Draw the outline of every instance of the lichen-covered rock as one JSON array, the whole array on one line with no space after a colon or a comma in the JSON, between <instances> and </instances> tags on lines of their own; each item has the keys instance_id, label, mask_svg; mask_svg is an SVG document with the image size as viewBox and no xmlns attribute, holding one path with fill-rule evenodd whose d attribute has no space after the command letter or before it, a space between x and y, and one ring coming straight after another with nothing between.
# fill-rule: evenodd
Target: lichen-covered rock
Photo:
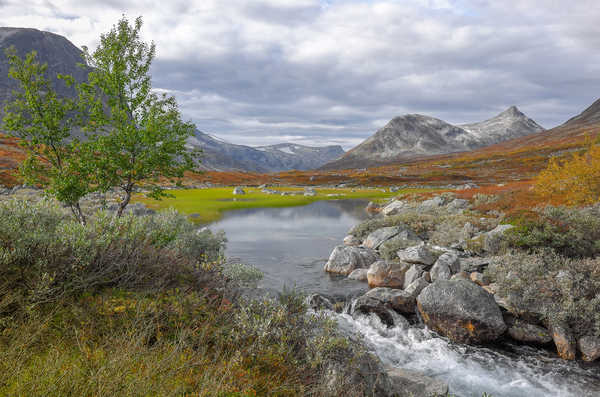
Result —
<instances>
[{"instance_id":1,"label":"lichen-covered rock","mask_svg":"<svg viewBox=\"0 0 600 397\"><path fill-rule=\"evenodd\" d=\"M504 225L499 225L494 229L484 234L483 243L482 247L484 251L494 254L500 251L505 237L504 236L506 232L514 227L513 225L503 224Z\"/></svg>"},{"instance_id":2,"label":"lichen-covered rock","mask_svg":"<svg viewBox=\"0 0 600 397\"><path fill-rule=\"evenodd\" d=\"M432 281L434 282L438 280L446 280L450 279L451 275L451 271L449 267L443 262L440 262L438 259L430 271L430 276Z\"/></svg>"},{"instance_id":3,"label":"lichen-covered rock","mask_svg":"<svg viewBox=\"0 0 600 397\"><path fill-rule=\"evenodd\" d=\"M351 272L348 276L349 279L351 279L359 281L367 281L368 279L368 269L362 268L358 269L356 269Z\"/></svg>"},{"instance_id":4,"label":"lichen-covered rock","mask_svg":"<svg viewBox=\"0 0 600 397\"><path fill-rule=\"evenodd\" d=\"M600 356L600 338L589 336L584 336L578 340L577 346L579 350L582 354L582 359L589 362L597 360Z\"/></svg>"},{"instance_id":5,"label":"lichen-covered rock","mask_svg":"<svg viewBox=\"0 0 600 397\"><path fill-rule=\"evenodd\" d=\"M550 328L553 340L557 349L557 352L560 357L566 360L575 360L576 356L576 343L575 339L573 335L568 327L560 324L553 324Z\"/></svg>"},{"instance_id":6,"label":"lichen-covered rock","mask_svg":"<svg viewBox=\"0 0 600 397\"><path fill-rule=\"evenodd\" d=\"M404 291L410 295L416 298L421 292L424 288L426 288L430 283L424 278L426 277L420 277L411 283Z\"/></svg>"},{"instance_id":7,"label":"lichen-covered rock","mask_svg":"<svg viewBox=\"0 0 600 397\"><path fill-rule=\"evenodd\" d=\"M341 245L334 248L334 249L330 256L328 261L325 265L324 270L327 272L346 275L350 274L354 270L358 268L366 268L379 259L377 253L373 250L361 247L353 247Z\"/></svg>"},{"instance_id":8,"label":"lichen-covered rock","mask_svg":"<svg viewBox=\"0 0 600 397\"><path fill-rule=\"evenodd\" d=\"M515 321L515 322L509 325L508 332L511 338L520 342L538 344L547 344L552 342L552 337L549 331L543 327L518 320Z\"/></svg>"},{"instance_id":9,"label":"lichen-covered rock","mask_svg":"<svg viewBox=\"0 0 600 397\"><path fill-rule=\"evenodd\" d=\"M398 368L388 369L387 373L393 384L395 390L398 396L425 397L432 397L445 396L448 394L449 388L448 384L424 375L417 372Z\"/></svg>"},{"instance_id":10,"label":"lichen-covered rock","mask_svg":"<svg viewBox=\"0 0 600 397\"><path fill-rule=\"evenodd\" d=\"M397 252L398 258L402 261L409 263L421 264L423 265L430 266L434 264L436 260L435 256L431 249L425 245L418 245L401 250Z\"/></svg>"},{"instance_id":11,"label":"lichen-covered rock","mask_svg":"<svg viewBox=\"0 0 600 397\"><path fill-rule=\"evenodd\" d=\"M489 278L483 274L479 272L471 272L470 277L471 281L481 286L485 286L489 284L490 282Z\"/></svg>"},{"instance_id":12,"label":"lichen-covered rock","mask_svg":"<svg viewBox=\"0 0 600 397\"><path fill-rule=\"evenodd\" d=\"M352 235L349 235L345 237L343 241L345 246L360 246L362 243L362 241L358 238Z\"/></svg>"},{"instance_id":13,"label":"lichen-covered rock","mask_svg":"<svg viewBox=\"0 0 600 397\"><path fill-rule=\"evenodd\" d=\"M445 252L439 257L434 265L438 264L447 266L450 270L452 274L458 273L460 270L460 259L457 253L451 252Z\"/></svg>"},{"instance_id":14,"label":"lichen-covered rock","mask_svg":"<svg viewBox=\"0 0 600 397\"><path fill-rule=\"evenodd\" d=\"M321 310L333 310L333 305L332 301L328 298L322 295L314 293L306 297L306 302L307 306L316 311Z\"/></svg>"},{"instance_id":15,"label":"lichen-covered rock","mask_svg":"<svg viewBox=\"0 0 600 397\"><path fill-rule=\"evenodd\" d=\"M421 243L422 241L407 225L399 225L397 226L387 227L376 230L369 234L363 243L366 248L377 249L386 242L391 239L406 241L406 245L413 245Z\"/></svg>"},{"instance_id":16,"label":"lichen-covered rock","mask_svg":"<svg viewBox=\"0 0 600 397\"><path fill-rule=\"evenodd\" d=\"M376 299L383 303L388 307L401 313L408 314L414 314L416 306L416 298L405 291L396 289L379 287L369 290L365 295L365 296Z\"/></svg>"},{"instance_id":17,"label":"lichen-covered rock","mask_svg":"<svg viewBox=\"0 0 600 397\"><path fill-rule=\"evenodd\" d=\"M500 310L493 297L474 283L461 280L452 281L448 280L440 280L424 288L417 298L417 306L423 320L428 327L445 336L455 341L463 343L480 343L491 342L499 338L507 329Z\"/></svg>"},{"instance_id":18,"label":"lichen-covered rock","mask_svg":"<svg viewBox=\"0 0 600 397\"><path fill-rule=\"evenodd\" d=\"M370 266L367 273L367 279L370 287L379 287L402 288L404 284L405 273L406 273L410 265L403 263L389 263L385 261L377 261Z\"/></svg>"},{"instance_id":19,"label":"lichen-covered rock","mask_svg":"<svg viewBox=\"0 0 600 397\"><path fill-rule=\"evenodd\" d=\"M403 288L405 289L412 283L423 275L425 271L425 267L422 265L413 264L406 272L404 276L404 281Z\"/></svg>"},{"instance_id":20,"label":"lichen-covered rock","mask_svg":"<svg viewBox=\"0 0 600 397\"><path fill-rule=\"evenodd\" d=\"M391 216L396 215L401 212L407 207L407 203L406 203L402 201L396 200L394 201L393 201L382 209L381 208L381 213L385 216Z\"/></svg>"}]
</instances>

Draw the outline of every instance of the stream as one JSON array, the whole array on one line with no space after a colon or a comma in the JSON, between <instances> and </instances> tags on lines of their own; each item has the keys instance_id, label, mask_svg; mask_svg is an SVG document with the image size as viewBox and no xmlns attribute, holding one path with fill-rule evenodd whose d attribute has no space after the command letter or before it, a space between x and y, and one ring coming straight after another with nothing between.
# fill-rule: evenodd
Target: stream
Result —
<instances>
[{"instance_id":1,"label":"stream","mask_svg":"<svg viewBox=\"0 0 600 397\"><path fill-rule=\"evenodd\" d=\"M337 321L345 331L362 335L366 343L382 360L384 364L418 371L448 383L452 394L458 397L481 397L483 391L494 397L600 397L600 365L563 361L552 352L507 343L485 348L455 344L420 326L411 326L408 330L397 327L387 328L374 316L354 318L346 314L335 314ZM249 209L229 212L219 221L209 226L214 230L224 230L228 239L226 256L257 267L265 274L261 287L280 290L285 287L294 287L304 292L315 292L335 296L352 297L368 290L366 283L350 280L342 276L333 276L323 272L323 266L334 247L340 244L350 228L368 217L364 209L367 203L363 200L341 200L337 201L320 201L303 207Z\"/></svg>"}]
</instances>

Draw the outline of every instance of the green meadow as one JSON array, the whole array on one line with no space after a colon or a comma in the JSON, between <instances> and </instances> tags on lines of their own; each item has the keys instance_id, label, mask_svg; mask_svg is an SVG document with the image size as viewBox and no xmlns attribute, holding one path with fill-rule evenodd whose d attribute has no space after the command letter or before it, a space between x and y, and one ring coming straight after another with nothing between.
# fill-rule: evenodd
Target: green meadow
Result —
<instances>
[{"instance_id":1,"label":"green meadow","mask_svg":"<svg viewBox=\"0 0 600 397\"><path fill-rule=\"evenodd\" d=\"M210 222L218 220L225 211L253 208L270 207L289 207L306 205L321 200L358 199L380 200L408 193L419 193L429 191L425 189L407 189L392 193L388 189L376 188L353 189L349 188L339 188L315 189L317 195L313 196L269 194L261 192L259 188L244 188L246 195L233 195L233 187L218 188L174 190L169 192L173 197L163 199L159 201L143 197L142 195L137 195L134 200L145 204L150 208L158 210L168 208L173 208L183 213L193 216L192 220L200 222ZM302 188L272 188L281 192L303 192Z\"/></svg>"}]
</instances>

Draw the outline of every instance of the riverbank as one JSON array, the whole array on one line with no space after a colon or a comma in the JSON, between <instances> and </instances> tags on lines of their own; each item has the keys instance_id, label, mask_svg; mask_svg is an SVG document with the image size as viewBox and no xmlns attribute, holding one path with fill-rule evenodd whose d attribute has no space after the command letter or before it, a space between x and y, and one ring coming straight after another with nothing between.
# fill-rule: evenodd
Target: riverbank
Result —
<instances>
[{"instance_id":1,"label":"riverbank","mask_svg":"<svg viewBox=\"0 0 600 397\"><path fill-rule=\"evenodd\" d=\"M342 200L351 199L384 200L402 194L415 194L435 191L435 189L427 188L420 189L416 188L406 189L357 187L353 188L333 187L321 187L317 186L309 188L297 187L238 187L245 193L241 194L234 194L235 185L228 187L216 187L197 189L185 189L168 191L175 197L168 198L158 201L146 198L139 194L134 197L134 201L141 203L154 210L173 208L190 216L191 220L204 223L216 221L221 218L224 212L228 211L255 208L275 208L301 206L324 200Z\"/></svg>"}]
</instances>

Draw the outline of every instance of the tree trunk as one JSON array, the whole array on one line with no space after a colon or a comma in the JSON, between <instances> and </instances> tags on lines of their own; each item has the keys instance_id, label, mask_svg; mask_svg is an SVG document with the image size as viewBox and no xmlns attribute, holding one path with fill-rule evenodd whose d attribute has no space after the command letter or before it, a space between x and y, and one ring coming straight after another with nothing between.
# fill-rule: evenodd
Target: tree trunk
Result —
<instances>
[{"instance_id":1,"label":"tree trunk","mask_svg":"<svg viewBox=\"0 0 600 397\"><path fill-rule=\"evenodd\" d=\"M129 203L131 198L132 186L128 186L124 189L125 191L125 199L120 203L119 208L117 212L116 217L119 218L122 216L124 210Z\"/></svg>"},{"instance_id":2,"label":"tree trunk","mask_svg":"<svg viewBox=\"0 0 600 397\"><path fill-rule=\"evenodd\" d=\"M71 204L69 206L72 212L75 217L81 224L85 226L87 222L86 223L86 218L82 210L81 209L79 202L75 202L77 203Z\"/></svg>"}]
</instances>

